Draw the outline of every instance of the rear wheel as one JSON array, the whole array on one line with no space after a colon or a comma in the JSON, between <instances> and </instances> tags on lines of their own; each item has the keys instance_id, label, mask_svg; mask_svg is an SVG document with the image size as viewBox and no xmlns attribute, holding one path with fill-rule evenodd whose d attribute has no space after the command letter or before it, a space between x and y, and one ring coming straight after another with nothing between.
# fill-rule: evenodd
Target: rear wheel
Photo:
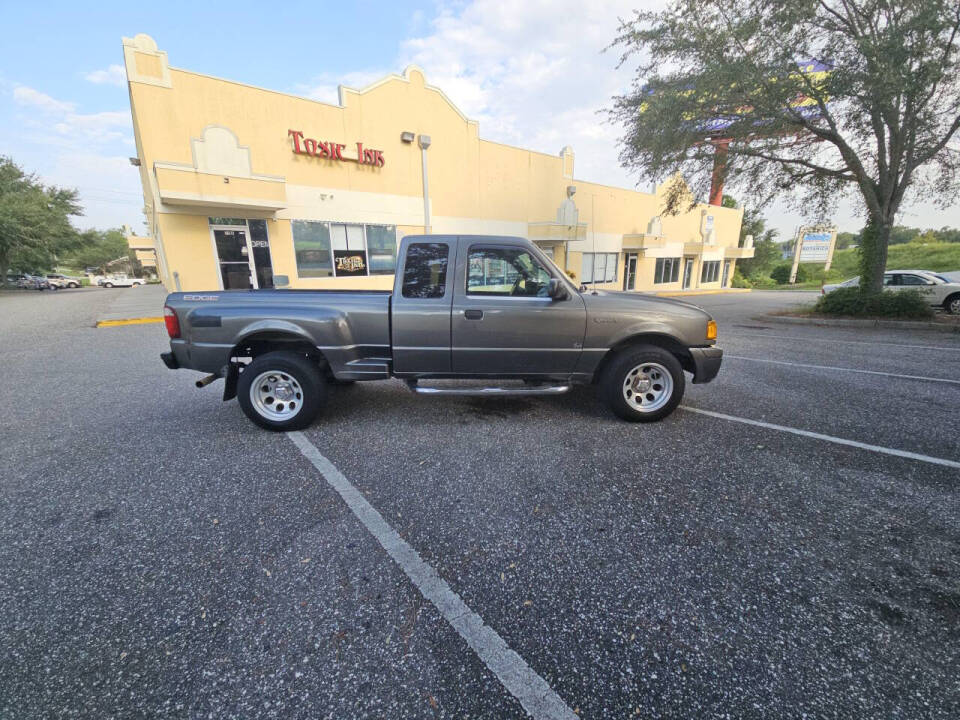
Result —
<instances>
[{"instance_id":1,"label":"rear wheel","mask_svg":"<svg viewBox=\"0 0 960 720\"><path fill-rule=\"evenodd\" d=\"M113 283L109 282L107 282L103 284L104 287L109 288L113 288Z\"/></svg>"},{"instance_id":2,"label":"rear wheel","mask_svg":"<svg viewBox=\"0 0 960 720\"><path fill-rule=\"evenodd\" d=\"M249 419L261 427L277 431L297 430L307 427L316 417L326 400L327 386L316 363L304 355L286 351L268 353L255 358L240 374L237 386L237 397L242 409Z\"/></svg>"},{"instance_id":3,"label":"rear wheel","mask_svg":"<svg viewBox=\"0 0 960 720\"><path fill-rule=\"evenodd\" d=\"M960 293L956 293L948 297L944 302L944 308L949 314L960 315Z\"/></svg>"},{"instance_id":4,"label":"rear wheel","mask_svg":"<svg viewBox=\"0 0 960 720\"><path fill-rule=\"evenodd\" d=\"M651 422L659 420L670 414L682 399L685 388L685 379L681 365L677 358L669 352L656 346L640 345L625 350L608 366L600 383L600 390L612 411L621 418L633 422Z\"/></svg>"}]
</instances>

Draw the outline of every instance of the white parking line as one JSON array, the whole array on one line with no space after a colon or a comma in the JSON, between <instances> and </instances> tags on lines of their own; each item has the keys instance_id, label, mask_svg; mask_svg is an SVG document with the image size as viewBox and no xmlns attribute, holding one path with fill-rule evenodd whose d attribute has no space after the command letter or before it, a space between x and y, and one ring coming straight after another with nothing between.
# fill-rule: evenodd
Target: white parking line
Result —
<instances>
[{"instance_id":1,"label":"white parking line","mask_svg":"<svg viewBox=\"0 0 960 720\"><path fill-rule=\"evenodd\" d=\"M856 341L819 337L788 336L760 333L740 332L735 329L724 334L728 335L780 339L806 342L812 342L867 345L880 345L912 349L938 350L960 352L960 346L935 346L874 341Z\"/></svg>"},{"instance_id":2,"label":"white parking line","mask_svg":"<svg viewBox=\"0 0 960 720\"><path fill-rule=\"evenodd\" d=\"M748 357L744 356L732 355L725 353L724 359L733 359L806 368L837 371L857 373L923 381L938 382L960 385L960 380L886 372L835 366L828 366Z\"/></svg>"},{"instance_id":3,"label":"white parking line","mask_svg":"<svg viewBox=\"0 0 960 720\"><path fill-rule=\"evenodd\" d=\"M687 406L678 406L683 410L712 417L779 431L870 451L944 466L960 469L960 462L946 459L938 458L917 453L874 445L809 431L726 414Z\"/></svg>"},{"instance_id":4,"label":"white parking line","mask_svg":"<svg viewBox=\"0 0 960 720\"><path fill-rule=\"evenodd\" d=\"M433 603L441 614L464 639L486 666L518 701L530 716L538 720L577 720L577 716L536 672L491 628L485 624L480 616L473 612L436 572L385 520L382 516L329 460L300 432L292 432L287 435L340 496L355 515L411 580L426 599Z\"/></svg>"}]
</instances>

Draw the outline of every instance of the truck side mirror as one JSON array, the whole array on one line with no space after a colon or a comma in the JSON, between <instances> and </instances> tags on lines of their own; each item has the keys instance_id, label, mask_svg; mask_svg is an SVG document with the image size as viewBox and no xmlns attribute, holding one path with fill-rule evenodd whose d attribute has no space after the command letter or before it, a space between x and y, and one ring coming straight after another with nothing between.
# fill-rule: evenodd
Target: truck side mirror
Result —
<instances>
[{"instance_id":1,"label":"truck side mirror","mask_svg":"<svg viewBox=\"0 0 960 720\"><path fill-rule=\"evenodd\" d=\"M556 278L551 278L548 283L547 293L550 298L557 300L565 299L567 296L567 292L565 286Z\"/></svg>"}]
</instances>

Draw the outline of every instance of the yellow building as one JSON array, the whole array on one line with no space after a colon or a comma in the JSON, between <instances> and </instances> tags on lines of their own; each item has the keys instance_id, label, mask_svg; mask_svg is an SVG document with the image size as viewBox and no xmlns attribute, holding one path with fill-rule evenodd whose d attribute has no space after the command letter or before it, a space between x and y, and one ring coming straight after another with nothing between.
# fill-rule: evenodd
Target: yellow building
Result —
<instances>
[{"instance_id":1,"label":"yellow building","mask_svg":"<svg viewBox=\"0 0 960 720\"><path fill-rule=\"evenodd\" d=\"M728 286L738 258L751 257L754 249L738 247L742 211L703 204L680 216L659 216L663 187L651 194L575 180L573 149L565 147L555 156L480 139L478 124L468 118L414 66L359 90L341 86L337 106L175 68L149 35L122 40L147 222L153 239L160 278L169 290L264 287L325 288L392 288L397 243L409 233L524 235L535 242L578 282L612 289L643 290L719 289Z\"/></svg>"}]
</instances>

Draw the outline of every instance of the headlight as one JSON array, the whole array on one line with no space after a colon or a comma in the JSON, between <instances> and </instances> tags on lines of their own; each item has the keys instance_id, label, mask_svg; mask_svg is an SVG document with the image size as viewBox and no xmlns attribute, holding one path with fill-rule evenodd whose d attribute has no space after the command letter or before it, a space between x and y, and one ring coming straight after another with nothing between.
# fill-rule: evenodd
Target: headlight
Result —
<instances>
[{"instance_id":1,"label":"headlight","mask_svg":"<svg viewBox=\"0 0 960 720\"><path fill-rule=\"evenodd\" d=\"M710 320L707 324L706 339L714 341L717 339L717 325L714 320Z\"/></svg>"}]
</instances>

